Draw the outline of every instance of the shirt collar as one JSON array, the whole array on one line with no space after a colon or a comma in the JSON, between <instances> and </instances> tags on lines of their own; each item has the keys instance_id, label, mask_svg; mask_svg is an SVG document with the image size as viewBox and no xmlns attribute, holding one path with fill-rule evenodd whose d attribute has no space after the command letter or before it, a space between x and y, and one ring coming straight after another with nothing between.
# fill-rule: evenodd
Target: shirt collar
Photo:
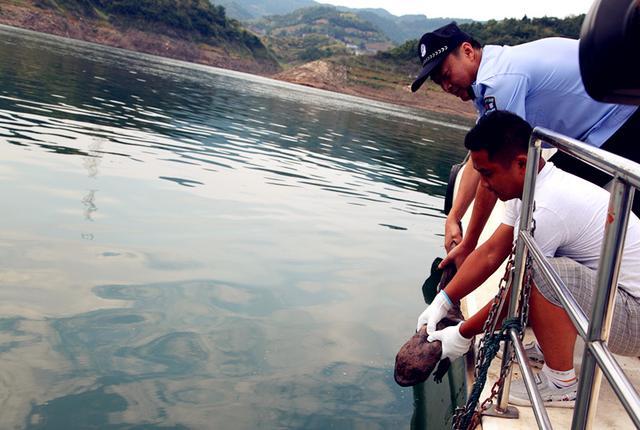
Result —
<instances>
[{"instance_id":1,"label":"shirt collar","mask_svg":"<svg viewBox=\"0 0 640 430\"><path fill-rule=\"evenodd\" d=\"M474 92L476 99L482 98L484 93L482 85L492 74L492 69L489 64L497 57L502 47L493 45L487 45L482 48L482 56L478 70L476 80L471 86Z\"/></svg>"},{"instance_id":2,"label":"shirt collar","mask_svg":"<svg viewBox=\"0 0 640 430\"><path fill-rule=\"evenodd\" d=\"M536 184L538 184L546 180L550 175L551 177L552 172L556 169L554 164L550 161L546 161L544 166L543 167L538 173L536 180Z\"/></svg>"}]
</instances>

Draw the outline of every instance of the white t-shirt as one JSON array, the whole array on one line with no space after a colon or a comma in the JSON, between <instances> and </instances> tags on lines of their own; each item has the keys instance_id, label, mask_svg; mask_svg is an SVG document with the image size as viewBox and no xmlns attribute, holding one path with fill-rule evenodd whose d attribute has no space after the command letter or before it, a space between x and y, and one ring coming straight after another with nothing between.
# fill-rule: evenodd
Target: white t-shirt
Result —
<instances>
[{"instance_id":1,"label":"white t-shirt","mask_svg":"<svg viewBox=\"0 0 640 430\"><path fill-rule=\"evenodd\" d=\"M472 86L476 97L474 101L480 116L488 110L498 109L513 112L530 123L533 127L541 126L582 141L594 146L599 147L616 132L635 111L638 107L601 103L594 100L586 93L579 70L579 41L570 39L556 37L543 39L515 46L493 46L489 45L484 47L476 81Z\"/></svg>"},{"instance_id":2,"label":"white t-shirt","mask_svg":"<svg viewBox=\"0 0 640 430\"><path fill-rule=\"evenodd\" d=\"M546 257L567 257L597 271L604 235L604 230L608 209L609 193L603 189L555 167L552 162L547 162L538 175L535 190L535 209L533 215L535 222L534 240ZM629 221L619 279L619 285L634 297L640 297L640 220L632 213ZM519 198L506 202L503 223L517 230L519 225L522 202Z\"/></svg>"}]
</instances>

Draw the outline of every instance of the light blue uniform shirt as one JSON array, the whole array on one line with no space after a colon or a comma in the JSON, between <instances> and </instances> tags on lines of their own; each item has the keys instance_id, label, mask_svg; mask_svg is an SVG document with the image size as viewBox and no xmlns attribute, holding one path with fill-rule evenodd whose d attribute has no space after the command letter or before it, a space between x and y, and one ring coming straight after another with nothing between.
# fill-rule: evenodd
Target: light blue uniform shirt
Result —
<instances>
[{"instance_id":1,"label":"light blue uniform shirt","mask_svg":"<svg viewBox=\"0 0 640 430\"><path fill-rule=\"evenodd\" d=\"M594 100L587 94L582 81L579 68L579 41L565 38L548 38L511 47L484 46L476 81L472 86L476 97L474 103L480 115L491 109L508 110L527 120L533 126L541 126L599 147L620 128L636 109L636 106L627 106L601 103Z\"/></svg>"}]
</instances>

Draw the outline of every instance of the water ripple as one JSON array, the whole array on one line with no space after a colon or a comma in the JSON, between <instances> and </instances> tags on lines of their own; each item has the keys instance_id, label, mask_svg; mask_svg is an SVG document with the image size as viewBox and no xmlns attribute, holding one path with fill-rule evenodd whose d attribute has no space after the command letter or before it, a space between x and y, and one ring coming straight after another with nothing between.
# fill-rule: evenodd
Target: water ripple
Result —
<instances>
[{"instance_id":1,"label":"water ripple","mask_svg":"<svg viewBox=\"0 0 640 430\"><path fill-rule=\"evenodd\" d=\"M104 139L103 148L92 153L97 156L124 156L150 164L153 159L184 165L199 166L212 165L226 169L247 169L263 172L265 183L274 183L273 174L287 180L277 182L276 186L313 186L345 196L360 198L367 202L387 202L402 210L411 211L398 205L408 203L426 210L434 209L430 202L425 202L419 193L411 196L411 192L443 190L443 182L429 174L425 175L409 170L406 164L400 162L402 155L401 148L380 146L377 140L344 135L333 130L309 129L309 117L304 128L275 122L269 116L268 110L253 110L255 117L229 123L230 115L226 115L222 123L219 118L209 117L201 123L195 123L160 108L93 96L93 104L82 104L80 108L62 99L57 104L26 100L7 95L1 96L0 129L10 143L22 145L34 145L55 153L87 156L87 137ZM197 180L158 174L158 178L173 181L180 185L191 187L208 183L206 176L200 175ZM371 191L371 183L390 185L388 192ZM167 151L179 157L166 156Z\"/></svg>"}]
</instances>

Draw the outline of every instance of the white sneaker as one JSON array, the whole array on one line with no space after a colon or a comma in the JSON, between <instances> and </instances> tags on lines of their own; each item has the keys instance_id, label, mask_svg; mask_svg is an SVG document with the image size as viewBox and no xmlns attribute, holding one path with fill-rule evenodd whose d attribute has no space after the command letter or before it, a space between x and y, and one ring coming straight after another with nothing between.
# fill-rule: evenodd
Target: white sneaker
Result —
<instances>
[{"instance_id":1,"label":"white sneaker","mask_svg":"<svg viewBox=\"0 0 640 430\"><path fill-rule=\"evenodd\" d=\"M559 388L554 385L543 372L533 375L545 407L573 408L576 400L578 383L576 382L570 386L565 388ZM532 406L523 380L519 379L512 382L509 397L509 403L522 406Z\"/></svg>"},{"instance_id":2,"label":"white sneaker","mask_svg":"<svg viewBox=\"0 0 640 430\"><path fill-rule=\"evenodd\" d=\"M524 345L525 352L528 358L530 366L539 369L541 369L545 363L543 354L542 353L537 346L535 342L531 342ZM496 356L499 358L502 358L503 347L503 343L501 343L501 346Z\"/></svg>"}]
</instances>

